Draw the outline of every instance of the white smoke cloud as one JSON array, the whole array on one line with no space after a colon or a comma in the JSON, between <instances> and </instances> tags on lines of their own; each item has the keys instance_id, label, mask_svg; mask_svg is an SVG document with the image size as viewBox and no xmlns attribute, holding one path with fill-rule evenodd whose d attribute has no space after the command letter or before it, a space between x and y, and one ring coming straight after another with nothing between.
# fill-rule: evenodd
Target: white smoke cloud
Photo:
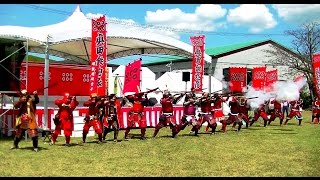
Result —
<instances>
[{"instance_id":1,"label":"white smoke cloud","mask_svg":"<svg viewBox=\"0 0 320 180\"><path fill-rule=\"evenodd\" d=\"M265 104L263 103L268 100L272 97L274 97L275 96L271 94L273 93L267 93L261 90L255 90L252 86L248 86L248 89L246 94L245 95L246 98L252 98L254 99L248 99L248 103L252 109L257 109L261 104ZM255 97L257 97L257 98L253 98Z\"/></svg>"},{"instance_id":2,"label":"white smoke cloud","mask_svg":"<svg viewBox=\"0 0 320 180\"><path fill-rule=\"evenodd\" d=\"M249 99L248 102L252 109L256 109L257 108L266 101L267 101L271 98L275 98L279 101L284 100L292 101L294 100L298 100L300 95L300 90L307 84L307 80L305 77L300 79L300 80L296 82L292 81L285 81L287 82L280 81L276 82L273 86L273 91L269 92L265 92L260 90L256 90L252 87L248 85L248 90L246 94L245 93L246 98L257 97L259 98Z\"/></svg>"},{"instance_id":3,"label":"white smoke cloud","mask_svg":"<svg viewBox=\"0 0 320 180\"><path fill-rule=\"evenodd\" d=\"M221 82L222 84L222 88L224 89L229 88L229 82L225 81L224 78L223 74L217 71L216 71L214 75L212 76Z\"/></svg>"}]
</instances>

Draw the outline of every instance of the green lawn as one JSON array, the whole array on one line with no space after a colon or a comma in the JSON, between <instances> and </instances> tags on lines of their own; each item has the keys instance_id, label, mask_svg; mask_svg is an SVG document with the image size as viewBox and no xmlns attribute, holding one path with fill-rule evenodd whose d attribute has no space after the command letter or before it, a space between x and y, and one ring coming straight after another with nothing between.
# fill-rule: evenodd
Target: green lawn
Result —
<instances>
[{"instance_id":1,"label":"green lawn","mask_svg":"<svg viewBox=\"0 0 320 180\"><path fill-rule=\"evenodd\" d=\"M108 141L98 146L96 137L89 137L88 142L82 146L78 144L81 138L72 138L71 143L75 146L67 147L63 146L65 138L59 137L56 146L49 146L47 142L39 141L40 151L37 153L32 151L32 140L21 141L19 150L10 150L13 140L12 138L0 138L0 157L1 161L0 176L320 176L320 125L311 124L310 112L304 112L304 120L302 126L297 126L297 120L293 119L284 127L280 127L278 119L265 129L259 120L251 127L244 129L239 133L232 131L230 125L226 134L219 133L216 135L200 134L199 138L188 135L191 127L186 128L174 139L170 137L170 128L162 128L157 137L152 139L153 128L147 129L147 140L143 141L137 138L133 138L128 141L122 141L115 144L112 140L113 134L108 135ZM118 139L123 139L124 131L120 131ZM131 134L139 134L140 130L132 130Z\"/></svg>"}]
</instances>

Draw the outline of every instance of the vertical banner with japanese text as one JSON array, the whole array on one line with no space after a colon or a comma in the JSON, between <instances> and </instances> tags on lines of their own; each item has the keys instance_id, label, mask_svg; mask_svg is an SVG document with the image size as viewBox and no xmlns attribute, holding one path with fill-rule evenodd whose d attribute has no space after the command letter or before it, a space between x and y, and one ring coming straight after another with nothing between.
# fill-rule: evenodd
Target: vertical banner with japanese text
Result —
<instances>
[{"instance_id":1,"label":"vertical banner with japanese text","mask_svg":"<svg viewBox=\"0 0 320 180\"><path fill-rule=\"evenodd\" d=\"M91 67L90 82L90 94L92 93L96 93L99 95L105 95L106 91L106 80L105 82L106 75L107 55L107 51L106 47L107 47L106 25L107 24L104 16L103 16L97 19L92 19L92 29L91 50L91 59L90 63Z\"/></svg>"},{"instance_id":2,"label":"vertical banner with japanese text","mask_svg":"<svg viewBox=\"0 0 320 180\"><path fill-rule=\"evenodd\" d=\"M252 71L252 87L257 90L264 90L265 83L266 67L254 67Z\"/></svg>"},{"instance_id":3,"label":"vertical banner with japanese text","mask_svg":"<svg viewBox=\"0 0 320 180\"><path fill-rule=\"evenodd\" d=\"M126 65L125 70L125 74L123 91L122 93L124 94L128 92L135 92L133 93L139 92L140 87L141 75L141 67L142 59L140 59L133 61L133 62Z\"/></svg>"},{"instance_id":4,"label":"vertical banner with japanese text","mask_svg":"<svg viewBox=\"0 0 320 180\"><path fill-rule=\"evenodd\" d=\"M314 55L313 56L312 65L313 69L314 83L317 96L318 97L320 97L320 54L316 54Z\"/></svg>"},{"instance_id":5,"label":"vertical banner with japanese text","mask_svg":"<svg viewBox=\"0 0 320 180\"><path fill-rule=\"evenodd\" d=\"M192 87L193 87L195 91L202 91L202 85L203 87L202 81L204 73L204 62L205 44L205 36L203 35L199 36L194 36L190 37L191 42L193 47L192 66Z\"/></svg>"},{"instance_id":6,"label":"vertical banner with japanese text","mask_svg":"<svg viewBox=\"0 0 320 180\"><path fill-rule=\"evenodd\" d=\"M278 80L278 73L276 68L275 70L271 70L266 72L265 83L265 88L266 92L269 92L274 90L274 85Z\"/></svg>"},{"instance_id":7,"label":"vertical banner with japanese text","mask_svg":"<svg viewBox=\"0 0 320 180\"><path fill-rule=\"evenodd\" d=\"M230 82L230 92L237 93L241 93L246 85L247 79L247 68L245 67L231 67L229 68Z\"/></svg>"}]
</instances>

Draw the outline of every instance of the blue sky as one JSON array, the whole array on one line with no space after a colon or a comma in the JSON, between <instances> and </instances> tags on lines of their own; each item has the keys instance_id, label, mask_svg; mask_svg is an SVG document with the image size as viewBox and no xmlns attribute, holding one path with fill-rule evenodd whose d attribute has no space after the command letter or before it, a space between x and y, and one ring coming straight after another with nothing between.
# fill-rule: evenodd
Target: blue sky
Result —
<instances>
[{"instance_id":1,"label":"blue sky","mask_svg":"<svg viewBox=\"0 0 320 180\"><path fill-rule=\"evenodd\" d=\"M283 34L285 30L297 29L303 22L320 21L320 5L316 4L301 4L297 5L289 4L196 4L132 4L128 5L124 4L81 4L80 6L83 13L87 15L104 14L109 18L114 18L140 24L151 24L166 27L180 28L189 30L202 31L201 34L206 35L206 48L266 39L272 39L290 48L292 38L284 35ZM61 5L55 4L11 4L0 4L0 26L5 25L11 25L33 27L48 25L58 23L65 20L75 9L78 4L65 4ZM189 37L197 33L183 32L165 32L169 35L179 39L187 43L190 43Z\"/></svg>"}]
</instances>

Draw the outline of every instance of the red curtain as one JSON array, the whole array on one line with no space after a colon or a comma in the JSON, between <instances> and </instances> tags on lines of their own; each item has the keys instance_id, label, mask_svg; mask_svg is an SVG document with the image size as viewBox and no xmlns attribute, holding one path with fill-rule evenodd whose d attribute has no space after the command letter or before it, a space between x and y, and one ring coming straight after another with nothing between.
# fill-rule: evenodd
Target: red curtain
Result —
<instances>
[{"instance_id":1,"label":"red curtain","mask_svg":"<svg viewBox=\"0 0 320 180\"><path fill-rule=\"evenodd\" d=\"M269 71L266 72L266 74L265 81L266 79L265 84L265 88L267 92L269 92L273 90L274 89L273 85L278 81L278 76L277 69Z\"/></svg>"},{"instance_id":2,"label":"red curtain","mask_svg":"<svg viewBox=\"0 0 320 180\"><path fill-rule=\"evenodd\" d=\"M203 35L199 36L196 36L190 37L191 42L193 47L192 66L192 86L195 90L196 91L202 91L202 86L203 86L202 82L204 71L204 54L205 36Z\"/></svg>"},{"instance_id":3,"label":"red curtain","mask_svg":"<svg viewBox=\"0 0 320 180\"><path fill-rule=\"evenodd\" d=\"M78 66L80 65L75 66L58 64L50 64L49 71L49 76L48 95L62 95L67 92L73 95L82 96L87 96L89 92L90 68L89 66ZM37 90L39 95L43 95L44 85L44 63L28 63L28 91L31 92ZM25 88L24 84L26 83L25 76L26 78L26 65L24 62L21 67L21 78L22 80L20 86L23 88Z\"/></svg>"},{"instance_id":4,"label":"red curtain","mask_svg":"<svg viewBox=\"0 0 320 180\"><path fill-rule=\"evenodd\" d=\"M138 86L140 90L141 72L141 65L142 59L140 59L133 61L133 62L126 65L125 70L125 78L124 83L123 94L129 92L134 92L134 93L138 92Z\"/></svg>"},{"instance_id":5,"label":"red curtain","mask_svg":"<svg viewBox=\"0 0 320 180\"><path fill-rule=\"evenodd\" d=\"M243 67L231 67L229 68L230 82L230 92L234 92L232 93L239 92L243 92L243 88L246 86L247 78L247 68Z\"/></svg>"},{"instance_id":6,"label":"red curtain","mask_svg":"<svg viewBox=\"0 0 320 180\"><path fill-rule=\"evenodd\" d=\"M263 90L265 85L265 79L266 71L266 67L254 67L252 71L252 87L257 90Z\"/></svg>"},{"instance_id":7,"label":"red curtain","mask_svg":"<svg viewBox=\"0 0 320 180\"><path fill-rule=\"evenodd\" d=\"M102 16L96 20L92 18L92 29L91 50L91 60L90 65L91 63L90 85L90 93L96 93L99 95L105 95L106 93L106 75L107 55L107 51L106 47L107 43L106 28L106 23L105 16Z\"/></svg>"}]
</instances>

